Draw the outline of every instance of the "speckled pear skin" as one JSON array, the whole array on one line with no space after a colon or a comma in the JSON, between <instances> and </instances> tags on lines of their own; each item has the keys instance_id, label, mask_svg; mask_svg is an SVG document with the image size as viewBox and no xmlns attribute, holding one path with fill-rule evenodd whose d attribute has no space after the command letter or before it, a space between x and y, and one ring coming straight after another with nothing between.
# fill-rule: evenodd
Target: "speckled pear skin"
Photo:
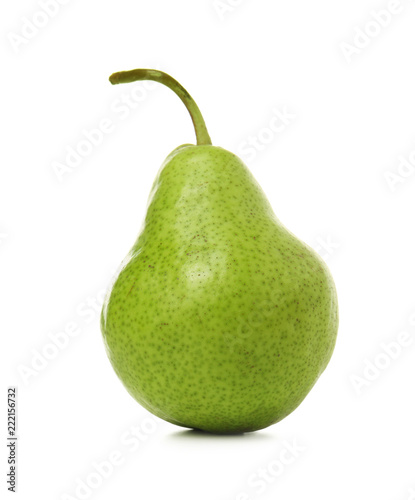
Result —
<instances>
[{"instance_id":1,"label":"speckled pear skin","mask_svg":"<svg viewBox=\"0 0 415 500\"><path fill-rule=\"evenodd\" d=\"M102 311L101 328L108 356L116 373L132 396L150 412L174 424L216 433L239 433L258 430L280 421L300 404L326 367L334 348L338 324L338 311L335 287L326 265L314 251L296 238L279 222L259 185L239 158L220 147L184 145L172 152L159 171L151 192L144 225L136 242L124 261L110 288Z\"/></svg>"}]
</instances>

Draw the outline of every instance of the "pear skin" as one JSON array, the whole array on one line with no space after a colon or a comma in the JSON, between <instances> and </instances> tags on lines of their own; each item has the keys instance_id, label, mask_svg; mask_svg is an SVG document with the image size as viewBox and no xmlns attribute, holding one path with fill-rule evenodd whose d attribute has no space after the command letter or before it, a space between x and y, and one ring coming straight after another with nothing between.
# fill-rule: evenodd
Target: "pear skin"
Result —
<instances>
[{"instance_id":1,"label":"pear skin","mask_svg":"<svg viewBox=\"0 0 415 500\"><path fill-rule=\"evenodd\" d=\"M101 328L108 356L116 373L132 397L153 414L176 425L218 433L240 433L262 429L285 418L302 402L326 367L334 349L338 326L338 309L335 285L327 267L318 254L288 231L276 217L263 191L242 161L229 151L211 145L202 132L200 144L180 146L168 156L154 181L142 230L111 284L102 310Z\"/></svg>"}]
</instances>

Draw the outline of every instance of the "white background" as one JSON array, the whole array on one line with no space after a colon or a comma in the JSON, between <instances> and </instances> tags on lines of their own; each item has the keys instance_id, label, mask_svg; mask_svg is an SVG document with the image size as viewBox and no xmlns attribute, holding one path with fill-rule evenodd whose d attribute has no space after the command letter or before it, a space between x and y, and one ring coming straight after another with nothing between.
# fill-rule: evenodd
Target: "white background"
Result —
<instances>
[{"instance_id":1,"label":"white background","mask_svg":"<svg viewBox=\"0 0 415 500\"><path fill-rule=\"evenodd\" d=\"M63 1L45 15L37 0L1 3L1 61L0 271L2 402L2 471L6 460L6 385L19 386L19 442L18 497L26 500L82 498L237 500L314 498L404 500L415 499L415 412L413 403L415 368L415 267L414 263L415 165L415 6L413 1L326 0L286 2L163 0L144 1ZM111 72L149 66L169 72L189 90L204 114L213 142L242 156L264 189L282 223L326 258L339 291L340 325L337 346L329 367L301 406L282 422L257 433L233 437L199 435L154 418L128 395L106 359L98 322L102 292L138 234L153 178L166 155L179 144L195 141L191 121L181 102L171 91L160 86L136 84L114 87L107 81ZM69 171L58 177L55 162L64 163L68 148L78 148L86 132L98 127L103 119L110 131ZM269 129L277 110L292 116L277 133ZM118 457L117 466L98 477L93 465ZM247 155L245 142L256 138L259 149ZM281 462L292 444L298 449L286 465ZM395 346L394 360L385 351L385 345ZM61 341L61 349L51 347L52 336ZM406 338L406 346L396 348L396 342ZM394 13L373 17L386 8ZM4 472L0 490L7 491ZM62 334L73 327L77 336ZM121 99L129 100L133 108L121 104ZM39 360L43 352L54 359Z\"/></svg>"}]
</instances>

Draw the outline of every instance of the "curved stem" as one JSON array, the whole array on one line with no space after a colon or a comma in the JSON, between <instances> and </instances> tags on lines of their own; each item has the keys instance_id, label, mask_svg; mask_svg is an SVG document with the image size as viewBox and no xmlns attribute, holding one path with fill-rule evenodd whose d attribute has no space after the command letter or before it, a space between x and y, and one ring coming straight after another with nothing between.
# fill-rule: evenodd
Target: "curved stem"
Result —
<instances>
[{"instance_id":1,"label":"curved stem","mask_svg":"<svg viewBox=\"0 0 415 500\"><path fill-rule=\"evenodd\" d=\"M202 115L196 103L190 95L182 85L169 75L161 71L150 69L134 69L136 70L117 72L112 74L109 79L112 84L127 83L142 80L152 80L160 83L166 86L175 92L180 98L185 105L192 119L195 130L197 142L197 145L211 145L212 143L210 138Z\"/></svg>"}]
</instances>

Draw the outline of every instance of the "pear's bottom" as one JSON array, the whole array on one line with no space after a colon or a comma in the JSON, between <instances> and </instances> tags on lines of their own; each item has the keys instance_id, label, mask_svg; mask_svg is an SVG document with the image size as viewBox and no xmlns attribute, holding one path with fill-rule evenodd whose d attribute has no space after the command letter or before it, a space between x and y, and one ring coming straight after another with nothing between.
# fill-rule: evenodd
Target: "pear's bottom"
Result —
<instances>
[{"instance_id":1,"label":"pear's bottom","mask_svg":"<svg viewBox=\"0 0 415 500\"><path fill-rule=\"evenodd\" d=\"M306 392L299 398L289 401L285 400L268 407L265 405L258 405L258 401L254 399L250 401L248 397L244 402L245 411L241 409L240 401L235 401L229 400L222 406L212 404L209 410L199 408L194 408L192 412L185 408L183 409L175 408L168 411L157 408L147 402L142 396L135 393L129 388L127 388L128 392L145 408L156 416L168 422L181 427L207 433L226 435L240 434L252 432L266 428L282 420L298 407L314 384L313 382Z\"/></svg>"}]
</instances>

